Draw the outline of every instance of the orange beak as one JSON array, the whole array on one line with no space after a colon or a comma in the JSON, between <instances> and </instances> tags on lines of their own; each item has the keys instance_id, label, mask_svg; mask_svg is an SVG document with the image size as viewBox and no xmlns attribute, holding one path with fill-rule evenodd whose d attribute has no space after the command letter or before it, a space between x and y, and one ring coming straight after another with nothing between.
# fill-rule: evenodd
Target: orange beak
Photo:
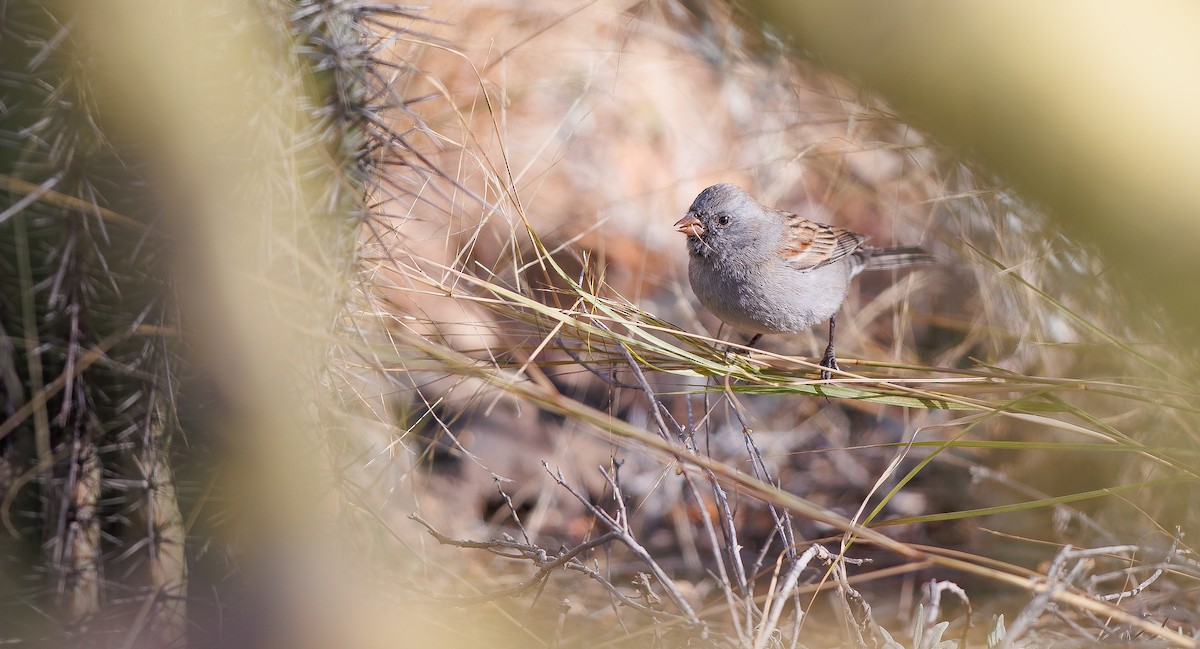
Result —
<instances>
[{"instance_id":1,"label":"orange beak","mask_svg":"<svg viewBox=\"0 0 1200 649\"><path fill-rule=\"evenodd\" d=\"M694 214L690 213L675 223L674 226L677 232L683 233L689 236L694 236L698 237L704 234L705 230L700 221Z\"/></svg>"}]
</instances>

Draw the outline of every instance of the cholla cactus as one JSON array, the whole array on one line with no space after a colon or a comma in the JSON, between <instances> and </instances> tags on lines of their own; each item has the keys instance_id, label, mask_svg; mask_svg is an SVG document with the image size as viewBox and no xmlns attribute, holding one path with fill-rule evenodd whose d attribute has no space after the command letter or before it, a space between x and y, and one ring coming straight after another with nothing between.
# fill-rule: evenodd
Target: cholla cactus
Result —
<instances>
[{"instance_id":1,"label":"cholla cactus","mask_svg":"<svg viewBox=\"0 0 1200 649\"><path fill-rule=\"evenodd\" d=\"M189 619L212 618L214 582L197 589L187 566L226 561L206 536L225 511L208 500L230 402L220 378L196 380L195 339L211 333L189 293L206 295L203 253L191 239L207 216L183 179L192 171L179 163L223 150L177 152L161 135L173 115L159 103L147 71L157 62L183 86L213 81L189 77L190 69L165 69L177 60L135 39L113 46L104 17L85 5L4 4L0 9L0 58L5 82L0 88L0 491L3 502L0 554L23 559L5 565L4 599L29 602L31 614L10 616L3 633L6 639L66 634L100 646L129 642L170 647L185 641ZM170 16L195 31L174 32L179 39L203 42L201 52L220 59L223 47L248 47L247 74L231 76L212 104L231 106L242 92L265 98L259 125L231 121L228 136L262 139L260 173L229 189L235 202L262 207L259 219L228 233L230 243L263 265L284 265L297 285L316 289L306 325L332 332L345 304L369 166L370 105L364 67L372 56L364 23L374 12L335 2L263 3L193 3ZM311 390L321 390L336 336L326 336L323 349L296 350ZM284 241L270 221L289 209L301 214ZM251 85L265 71L276 83ZM292 123L269 123L284 114Z\"/></svg>"}]
</instances>

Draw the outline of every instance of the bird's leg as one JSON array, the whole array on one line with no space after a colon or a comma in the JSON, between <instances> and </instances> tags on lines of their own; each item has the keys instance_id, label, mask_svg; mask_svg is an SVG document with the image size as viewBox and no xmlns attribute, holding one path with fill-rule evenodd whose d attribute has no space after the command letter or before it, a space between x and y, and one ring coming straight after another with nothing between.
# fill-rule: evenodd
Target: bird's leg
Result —
<instances>
[{"instance_id":1,"label":"bird's leg","mask_svg":"<svg viewBox=\"0 0 1200 649\"><path fill-rule=\"evenodd\" d=\"M836 360L834 342L836 322L836 313L830 318L829 325L829 333L828 344L820 363L823 369L820 374L821 380L826 381L831 378L831 374L828 369L841 370Z\"/></svg>"},{"instance_id":2,"label":"bird's leg","mask_svg":"<svg viewBox=\"0 0 1200 649\"><path fill-rule=\"evenodd\" d=\"M745 342L744 346L748 348L753 348L756 342L764 335L760 333L754 335ZM725 351L726 360L728 360L729 354L736 353L734 345L728 345Z\"/></svg>"}]
</instances>

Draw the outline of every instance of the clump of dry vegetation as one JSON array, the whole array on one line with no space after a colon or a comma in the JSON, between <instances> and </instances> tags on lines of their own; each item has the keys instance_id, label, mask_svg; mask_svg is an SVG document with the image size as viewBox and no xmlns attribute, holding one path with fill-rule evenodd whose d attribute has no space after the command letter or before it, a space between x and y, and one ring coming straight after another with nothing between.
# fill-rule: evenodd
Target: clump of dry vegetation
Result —
<instances>
[{"instance_id":1,"label":"clump of dry vegetation","mask_svg":"<svg viewBox=\"0 0 1200 649\"><path fill-rule=\"evenodd\" d=\"M426 646L1035 646L1103 641L1194 646L1195 620L1195 370L1151 309L1130 309L1119 274L990 174L908 126L878 97L781 49L725 4L501 3L483 1L425 8L316 2L213 7L196 25L200 82L231 78L250 100L187 93L209 113L170 100L179 80L139 96L152 138L131 136L127 116L88 121L86 111L160 78L144 69L90 97L74 57L91 46L101 62L139 59L86 29L109 22L39 10L5 24L6 47L27 28L25 60L61 66L23 71L38 110L8 111L3 132L26 148L8 158L2 240L12 262L3 284L5 500L14 619L32 605L53 612L10 637L100 637L147 646L255 643ZM687 289L685 248L670 226L705 185L737 181L765 202L871 234L874 242L922 243L940 259L937 268L861 280L839 320L844 373L817 381L818 336L772 336L752 351L696 304ZM139 191L100 189L95 177L118 187L90 151L101 150ZM241 15L235 35L213 29ZM84 119L51 107L79 106Z\"/></svg>"},{"instance_id":2,"label":"clump of dry vegetation","mask_svg":"<svg viewBox=\"0 0 1200 649\"><path fill-rule=\"evenodd\" d=\"M1110 561L1133 529L1156 561L1179 562L1179 536L1147 499L1109 500L1101 495L1118 484L1145 494L1172 487L1130 470L1148 443L1107 422L1116 416L1138 429L1165 414L1190 420L1186 398L1168 398L1145 377L1149 367L1184 376L1164 349L1124 344L1151 325L1114 308L1101 261L997 183L905 126L878 101L815 66L778 55L716 5L695 13L668 6L504 7L482 2L434 15L446 23L432 32L450 47L406 45L398 56L422 69L411 82L413 134L457 173L421 184L420 199L385 201L376 212L384 226L367 291L399 345L439 346L459 371L401 365L393 392L429 467L417 519L456 555L490 552L529 566L490 588L479 587L499 565L489 561L464 593L450 583L436 593L476 604L529 596L544 623L559 618L563 643L606 637L618 644L631 627L674 621L653 633L667 645L691 634L745 646L814 642L841 627L851 640L874 644L884 633L864 605L886 612L887 628L920 644L911 631L945 621L983 636L1003 612L1019 620L1005 642L1029 642L1035 620L1101 592L1097 582L1073 582L1053 604L1026 568L1082 566L1073 547L1111 546ZM717 323L694 308L683 281L684 250L668 227L699 189L715 181L739 181L767 201L872 233L877 241L924 241L944 262L936 271L865 283L846 310L859 363L831 386L813 384L811 339L774 340L748 360L716 346ZM972 606L947 609L937 597L951 581L980 588ZM809 547L843 549L850 563L798 561ZM1170 452L1149 460L1175 476L1186 483L1190 472ZM1113 627L1144 634L1133 615ZM586 596L572 570L597 582ZM1156 568L1121 573L1136 582ZM1079 467L1068 475L1053 469L1065 461ZM588 565L602 543L605 562ZM880 523L886 539L867 532Z\"/></svg>"}]
</instances>

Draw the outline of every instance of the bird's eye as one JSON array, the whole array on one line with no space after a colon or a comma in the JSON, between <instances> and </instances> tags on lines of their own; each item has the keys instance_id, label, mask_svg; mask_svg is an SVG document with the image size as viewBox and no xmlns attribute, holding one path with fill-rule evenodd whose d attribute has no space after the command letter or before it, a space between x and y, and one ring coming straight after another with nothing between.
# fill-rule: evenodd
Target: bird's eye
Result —
<instances>
[{"instance_id":1,"label":"bird's eye","mask_svg":"<svg viewBox=\"0 0 1200 649\"><path fill-rule=\"evenodd\" d=\"M721 226L726 226L730 224L731 218L729 214L720 214L717 218L717 223Z\"/></svg>"}]
</instances>

